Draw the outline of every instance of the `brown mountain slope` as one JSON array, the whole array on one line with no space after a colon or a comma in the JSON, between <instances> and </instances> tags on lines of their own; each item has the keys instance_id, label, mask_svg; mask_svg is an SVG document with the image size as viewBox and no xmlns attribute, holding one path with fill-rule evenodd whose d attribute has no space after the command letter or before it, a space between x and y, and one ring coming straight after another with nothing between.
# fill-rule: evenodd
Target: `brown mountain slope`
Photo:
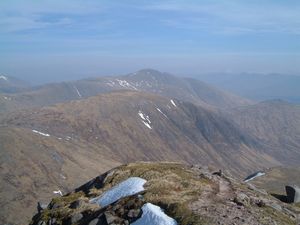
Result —
<instances>
[{"instance_id":1,"label":"brown mountain slope","mask_svg":"<svg viewBox=\"0 0 300 225\"><path fill-rule=\"evenodd\" d=\"M259 151L259 143L223 117L207 109L195 105L140 92L125 91L101 95L78 101L43 108L33 112L18 113L5 120L6 124L24 127L37 130L60 137L67 136L77 139L83 139L91 143L100 144L113 152L119 161L126 162L136 160L163 160L184 161L194 163L211 163L226 168L230 167L235 172L247 172L251 169L256 169L257 165L264 166L273 165L277 161Z\"/></svg>"},{"instance_id":2,"label":"brown mountain slope","mask_svg":"<svg viewBox=\"0 0 300 225\"><path fill-rule=\"evenodd\" d=\"M251 135L257 137L257 138L261 144L265 145L266 153L270 154L279 159L287 165L299 165L300 159L300 106L278 100L266 101L251 106L242 107L232 111L232 117L235 123L244 130Z\"/></svg>"},{"instance_id":3,"label":"brown mountain slope","mask_svg":"<svg viewBox=\"0 0 300 225\"><path fill-rule=\"evenodd\" d=\"M0 224L26 224L29 219L31 214L36 210L37 200L46 203L56 195L52 192L60 190L64 193L69 191L84 181L91 178L96 174L118 164L113 155L99 146L96 147L86 142L67 138L59 139L54 136L47 137L37 133L32 132L31 130L18 127L5 127L1 126L0 129L0 192L1 199L0 206L1 210L0 215Z\"/></svg>"}]
</instances>

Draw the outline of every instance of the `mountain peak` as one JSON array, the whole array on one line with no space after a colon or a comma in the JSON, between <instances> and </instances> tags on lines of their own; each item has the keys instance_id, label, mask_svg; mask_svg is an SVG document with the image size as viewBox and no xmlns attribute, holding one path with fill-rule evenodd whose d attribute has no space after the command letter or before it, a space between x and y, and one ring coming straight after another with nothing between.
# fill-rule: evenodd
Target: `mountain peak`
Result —
<instances>
[{"instance_id":1,"label":"mountain peak","mask_svg":"<svg viewBox=\"0 0 300 225\"><path fill-rule=\"evenodd\" d=\"M142 69L136 72L137 73L153 74L162 74L162 72L151 68L144 68L146 69Z\"/></svg>"}]
</instances>

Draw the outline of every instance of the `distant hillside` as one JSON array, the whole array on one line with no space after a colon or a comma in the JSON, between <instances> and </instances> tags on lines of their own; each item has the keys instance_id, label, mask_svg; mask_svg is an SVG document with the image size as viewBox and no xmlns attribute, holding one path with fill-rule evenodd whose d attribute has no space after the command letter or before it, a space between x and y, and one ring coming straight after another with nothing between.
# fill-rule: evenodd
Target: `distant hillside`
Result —
<instances>
[{"instance_id":1,"label":"distant hillside","mask_svg":"<svg viewBox=\"0 0 300 225\"><path fill-rule=\"evenodd\" d=\"M273 156L279 158L287 165L299 165L300 157L300 105L296 105L282 101L275 100L258 103L254 105L237 108L231 112L232 121L238 125L242 129L249 134L256 137L260 142L266 146L265 149L271 152Z\"/></svg>"},{"instance_id":2,"label":"distant hillside","mask_svg":"<svg viewBox=\"0 0 300 225\"><path fill-rule=\"evenodd\" d=\"M246 73L244 74L216 74L198 75L197 78L203 81L216 86L224 89L241 96L255 100L259 100L260 101L265 100L276 99L280 99L295 103L300 103L300 75L296 76L281 74L271 74L267 75Z\"/></svg>"},{"instance_id":3,"label":"distant hillside","mask_svg":"<svg viewBox=\"0 0 300 225\"><path fill-rule=\"evenodd\" d=\"M187 79L179 78L175 76L150 69L146 69L128 75L115 77L102 77L69 82L50 84L34 87L25 92L10 95L0 96L0 112L7 112L14 111L18 109L43 106L51 105L57 103L66 102L72 100L85 98L99 94L119 90L133 90L153 93L168 97L191 102L198 105L204 106L208 108L227 108L250 104L251 101L234 95L224 91L220 90L195 79Z\"/></svg>"},{"instance_id":4,"label":"distant hillside","mask_svg":"<svg viewBox=\"0 0 300 225\"><path fill-rule=\"evenodd\" d=\"M16 78L9 76L5 76L0 74L0 93L15 93L17 92L24 91L30 87L29 83L26 82Z\"/></svg>"},{"instance_id":5,"label":"distant hillside","mask_svg":"<svg viewBox=\"0 0 300 225\"><path fill-rule=\"evenodd\" d=\"M76 139L82 139L96 145L106 146L121 162L140 160L163 160L184 161L192 163L198 162L215 164L224 167L232 167L233 171L249 171L257 165L265 165L267 161L274 165L277 160L267 160L262 153L261 160L258 160L256 150L259 145L257 141L221 115L205 108L177 100L137 91L119 91L70 102L28 111L12 114L4 120L3 124L32 129L60 137L69 136Z\"/></svg>"}]
</instances>

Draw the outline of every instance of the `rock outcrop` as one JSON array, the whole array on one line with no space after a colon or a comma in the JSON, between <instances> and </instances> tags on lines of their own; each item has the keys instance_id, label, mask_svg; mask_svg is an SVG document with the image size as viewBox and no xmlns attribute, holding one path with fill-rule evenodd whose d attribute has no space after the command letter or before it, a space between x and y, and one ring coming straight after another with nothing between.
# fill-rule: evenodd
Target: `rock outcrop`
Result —
<instances>
[{"instance_id":1,"label":"rock outcrop","mask_svg":"<svg viewBox=\"0 0 300 225\"><path fill-rule=\"evenodd\" d=\"M231 177L224 171L220 174L198 166L191 166L175 163L134 163L118 167L96 178L66 195L52 200L47 209L43 209L32 218L31 225L50 224L76 224L80 225L87 224L91 225L126 224L180 224L184 225L205 224L243 224L247 225L272 224L296 224L300 209L297 205L283 203L264 192L258 192L246 183L240 182ZM139 177L146 181L141 190L124 195L113 192L120 189L131 177ZM111 198L108 205L101 205L101 201L93 201L93 199L100 199L104 196ZM130 189L134 188L128 181L126 187ZM155 219L148 223L150 217ZM150 213L154 214L146 217Z\"/></svg>"}]
</instances>

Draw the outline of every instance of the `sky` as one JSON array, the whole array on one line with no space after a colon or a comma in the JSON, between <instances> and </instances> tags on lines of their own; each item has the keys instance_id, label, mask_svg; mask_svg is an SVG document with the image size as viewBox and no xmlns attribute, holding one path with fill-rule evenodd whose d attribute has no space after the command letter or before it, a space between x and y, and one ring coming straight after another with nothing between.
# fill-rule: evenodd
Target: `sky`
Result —
<instances>
[{"instance_id":1,"label":"sky","mask_svg":"<svg viewBox=\"0 0 300 225\"><path fill-rule=\"evenodd\" d=\"M37 83L66 80L105 75L124 74L145 68L151 68L173 73L179 75L190 75L195 76L201 73L222 72L237 73L244 72L267 73L300 74L300 0L294 0L150 0L0 0L0 74L14 76Z\"/></svg>"}]
</instances>

